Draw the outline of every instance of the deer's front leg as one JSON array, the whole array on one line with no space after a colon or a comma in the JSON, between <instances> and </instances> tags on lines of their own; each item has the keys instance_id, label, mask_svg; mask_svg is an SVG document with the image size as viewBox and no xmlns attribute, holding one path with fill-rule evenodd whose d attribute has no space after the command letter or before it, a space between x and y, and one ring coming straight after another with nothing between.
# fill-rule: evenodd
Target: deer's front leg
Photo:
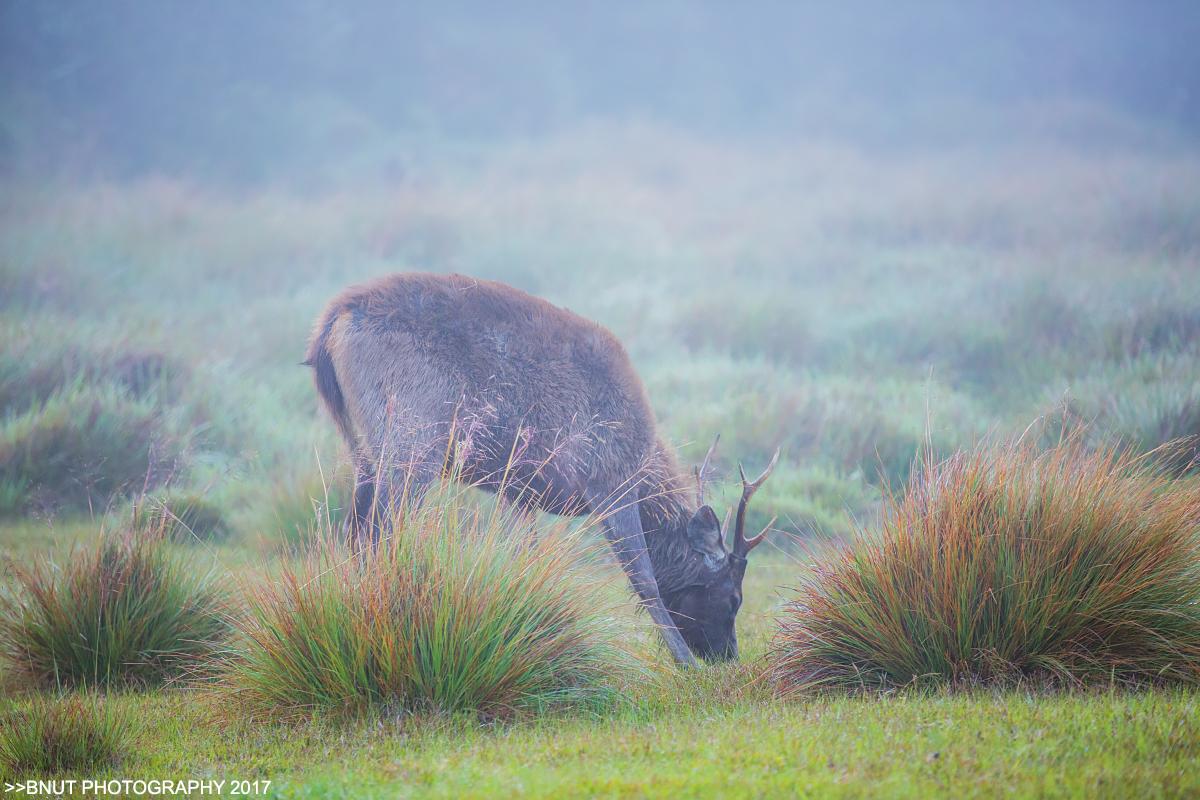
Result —
<instances>
[{"instance_id":1,"label":"deer's front leg","mask_svg":"<svg viewBox=\"0 0 1200 800\"><path fill-rule=\"evenodd\" d=\"M682 667L689 668L696 665L695 659L672 620L661 599L642 529L636 501L627 495L623 498L597 497L589 490L588 502L600 521L607 539L630 582L659 631L673 660Z\"/></svg>"}]
</instances>

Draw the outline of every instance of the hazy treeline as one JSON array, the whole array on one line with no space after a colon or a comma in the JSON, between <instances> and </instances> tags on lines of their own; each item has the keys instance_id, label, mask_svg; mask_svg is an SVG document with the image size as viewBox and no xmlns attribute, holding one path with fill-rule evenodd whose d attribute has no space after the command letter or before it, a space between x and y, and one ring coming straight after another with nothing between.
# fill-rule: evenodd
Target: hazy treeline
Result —
<instances>
[{"instance_id":1,"label":"hazy treeline","mask_svg":"<svg viewBox=\"0 0 1200 800\"><path fill-rule=\"evenodd\" d=\"M944 146L955 142L1049 132L1082 143L1153 136L1195 141L1200 131L1200 6L1188 0L967 3L944 0L899 4L875 0L830 3L759 0L749 3L666 0L642 2L355 2L336 0L195 3L148 0L67 3L6 0L0 6L0 165L7 174L128 177L158 172L235 183L271 180L335 162L344 171L402 176L410 158L451 141L472 142L536 135L594 117L647 118L712 135L832 138L871 146Z\"/></svg>"}]
</instances>

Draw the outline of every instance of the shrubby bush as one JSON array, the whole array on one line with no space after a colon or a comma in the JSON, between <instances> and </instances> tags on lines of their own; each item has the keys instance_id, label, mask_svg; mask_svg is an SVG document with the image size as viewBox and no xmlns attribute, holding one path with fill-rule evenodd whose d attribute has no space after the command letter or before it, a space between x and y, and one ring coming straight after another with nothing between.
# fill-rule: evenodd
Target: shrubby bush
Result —
<instances>
[{"instance_id":1,"label":"shrubby bush","mask_svg":"<svg viewBox=\"0 0 1200 800\"><path fill-rule=\"evenodd\" d=\"M1104 351L1108 359L1114 361L1126 361L1144 356L1174 353L1192 350L1200 340L1200 307L1171 301L1161 301L1153 303L1143 303L1110 320L1102 332Z\"/></svg>"},{"instance_id":2,"label":"shrubby bush","mask_svg":"<svg viewBox=\"0 0 1200 800\"><path fill-rule=\"evenodd\" d=\"M135 399L153 397L164 404L177 402L190 377L190 370L180 362L160 352L144 350L119 350L91 351L72 344L58 342L34 346L31 342L5 337L5 348L0 354L0 414L24 413L44 403L52 397L95 384L116 386Z\"/></svg>"},{"instance_id":3,"label":"shrubby bush","mask_svg":"<svg viewBox=\"0 0 1200 800\"><path fill-rule=\"evenodd\" d=\"M1070 389L1066 407L1054 411L1054 417L1061 417L1069 427L1087 426L1087 436L1097 447L1111 441L1140 454L1148 454L1176 475L1197 472L1197 448L1200 444L1200 373L1194 358L1186 356L1172 357L1143 357L1076 382Z\"/></svg>"},{"instance_id":4,"label":"shrubby bush","mask_svg":"<svg viewBox=\"0 0 1200 800\"><path fill-rule=\"evenodd\" d=\"M798 467L777 468L771 478L755 496L755 502L747 509L746 530L761 530L773 517L778 517L768 541L782 548L789 548L802 540L850 539L853 535L855 521L865 522L879 513L880 491L864 480L861 472L847 475L825 465ZM730 490L725 498L734 508L740 495Z\"/></svg>"},{"instance_id":5,"label":"shrubby bush","mask_svg":"<svg viewBox=\"0 0 1200 800\"><path fill-rule=\"evenodd\" d=\"M830 372L864 372L878 376L934 370L952 387L1008 401L1061 375L1080 376L1137 359L1195 353L1200 339L1200 306L1162 300L1144 301L1115 310L1102 304L1090 305L1068 298L1059 287L1045 281L1033 281L1008 289L982 285L968 302L915 314L891 314L848 326L842 340L808 338L803 348L814 356L806 361ZM736 305L721 320L725 329L753 331L760 339L771 336L759 328L770 319L752 314L743 319ZM751 357L759 352L753 346L726 350L735 357Z\"/></svg>"},{"instance_id":6,"label":"shrubby bush","mask_svg":"<svg viewBox=\"0 0 1200 800\"><path fill-rule=\"evenodd\" d=\"M32 332L16 325L0 330L0 484L0 513L36 509L102 511L114 497L158 486L175 468L195 422L187 411L175 407L190 381L190 369L159 351L122 348L91 349L71 340L84 334L48 324Z\"/></svg>"},{"instance_id":7,"label":"shrubby bush","mask_svg":"<svg viewBox=\"0 0 1200 800\"><path fill-rule=\"evenodd\" d=\"M676 323L675 333L694 355L708 351L740 359L761 358L786 364L800 365L813 362L822 356L822 344L813 335L805 313L794 306L767 298L754 303L723 298L700 299L685 310Z\"/></svg>"},{"instance_id":8,"label":"shrubby bush","mask_svg":"<svg viewBox=\"0 0 1200 800\"><path fill-rule=\"evenodd\" d=\"M648 381L652 397L667 399L655 406L665 427L686 445L683 453L698 463L714 436L722 434L722 446L716 455L718 471L736 475L736 461L744 461L748 470L767 464L777 445L782 447L785 463L804 470L831 470L844 479L857 473L871 486L904 484L921 449L931 443L936 452L947 453L969 445L986 433L987 415L967 396L947 391L937 402L936 419L929 414L930 396L941 388L894 380L830 377L820 379L759 364L715 360L693 362L677 370L661 370ZM774 492L769 482L762 491Z\"/></svg>"}]
</instances>

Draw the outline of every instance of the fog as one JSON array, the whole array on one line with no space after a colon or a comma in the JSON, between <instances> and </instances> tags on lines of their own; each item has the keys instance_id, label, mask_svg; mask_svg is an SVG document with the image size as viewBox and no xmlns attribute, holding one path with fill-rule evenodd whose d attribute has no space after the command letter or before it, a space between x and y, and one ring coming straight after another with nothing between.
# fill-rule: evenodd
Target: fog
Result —
<instances>
[{"instance_id":1,"label":"fog","mask_svg":"<svg viewBox=\"0 0 1200 800\"><path fill-rule=\"evenodd\" d=\"M0 11L0 165L8 176L127 179L159 174L227 185L273 183L324 171L354 178L401 173L423 158L551 135L599 120L648 121L716 139L742 141L835 140L882 152L1053 138L1075 147L1192 148L1200 138L1200 9L1196 2L882 2L575 2L277 2L126 0L70 3L5 0Z\"/></svg>"}]
</instances>

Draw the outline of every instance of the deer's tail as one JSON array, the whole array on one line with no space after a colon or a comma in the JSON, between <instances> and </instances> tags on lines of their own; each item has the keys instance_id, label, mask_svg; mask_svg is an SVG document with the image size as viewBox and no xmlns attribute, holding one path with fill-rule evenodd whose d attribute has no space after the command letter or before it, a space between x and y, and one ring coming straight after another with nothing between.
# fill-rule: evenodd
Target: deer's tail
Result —
<instances>
[{"instance_id":1,"label":"deer's tail","mask_svg":"<svg viewBox=\"0 0 1200 800\"><path fill-rule=\"evenodd\" d=\"M337 425L343 437L353 450L355 442L352 423L347 407L345 397L338 379L333 360L328 348L330 334L337 317L336 313L328 313L322 317L309 344L306 359L302 365L312 367L315 387L326 408Z\"/></svg>"}]
</instances>

